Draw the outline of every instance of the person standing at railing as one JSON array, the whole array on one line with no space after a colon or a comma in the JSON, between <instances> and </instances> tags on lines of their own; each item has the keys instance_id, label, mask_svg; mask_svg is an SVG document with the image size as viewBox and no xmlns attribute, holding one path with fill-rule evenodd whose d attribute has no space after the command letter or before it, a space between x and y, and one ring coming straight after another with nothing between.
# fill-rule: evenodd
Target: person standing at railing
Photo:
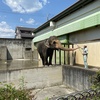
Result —
<instances>
[{"instance_id":1,"label":"person standing at railing","mask_svg":"<svg viewBox=\"0 0 100 100\"><path fill-rule=\"evenodd\" d=\"M82 47L83 53L84 66L86 68L88 68L87 57L88 59L88 49L86 45L85 44L83 49Z\"/></svg>"}]
</instances>

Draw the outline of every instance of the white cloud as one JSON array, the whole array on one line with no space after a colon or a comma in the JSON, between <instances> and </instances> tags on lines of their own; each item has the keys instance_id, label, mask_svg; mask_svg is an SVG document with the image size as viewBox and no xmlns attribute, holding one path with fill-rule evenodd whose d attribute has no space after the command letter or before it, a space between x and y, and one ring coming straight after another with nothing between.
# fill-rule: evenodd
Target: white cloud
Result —
<instances>
[{"instance_id":1,"label":"white cloud","mask_svg":"<svg viewBox=\"0 0 100 100\"><path fill-rule=\"evenodd\" d=\"M0 38L13 38L15 35L15 30L11 29L11 28L5 21L1 21L3 22L0 22Z\"/></svg>"},{"instance_id":2,"label":"white cloud","mask_svg":"<svg viewBox=\"0 0 100 100\"><path fill-rule=\"evenodd\" d=\"M1 15L3 16L0 16L1 19L4 19L8 16L5 15Z\"/></svg>"},{"instance_id":3,"label":"white cloud","mask_svg":"<svg viewBox=\"0 0 100 100\"><path fill-rule=\"evenodd\" d=\"M34 24L35 22L35 20L31 18L28 18L30 19L25 22L28 24Z\"/></svg>"},{"instance_id":4,"label":"white cloud","mask_svg":"<svg viewBox=\"0 0 100 100\"><path fill-rule=\"evenodd\" d=\"M47 0L43 0L43 4L45 5L50 2Z\"/></svg>"},{"instance_id":5,"label":"white cloud","mask_svg":"<svg viewBox=\"0 0 100 100\"><path fill-rule=\"evenodd\" d=\"M30 18L26 21L24 20L26 19L20 18L20 22L21 22L32 25L35 24L36 24L34 19Z\"/></svg>"},{"instance_id":6,"label":"white cloud","mask_svg":"<svg viewBox=\"0 0 100 100\"><path fill-rule=\"evenodd\" d=\"M12 10L12 11L20 13L28 13L35 12L43 8L43 6L47 4L48 2L49 4L48 0L40 0L42 1L38 0L3 0L4 3L9 6Z\"/></svg>"},{"instance_id":7,"label":"white cloud","mask_svg":"<svg viewBox=\"0 0 100 100\"><path fill-rule=\"evenodd\" d=\"M20 22L23 22L25 20L22 18L20 18Z\"/></svg>"}]
</instances>

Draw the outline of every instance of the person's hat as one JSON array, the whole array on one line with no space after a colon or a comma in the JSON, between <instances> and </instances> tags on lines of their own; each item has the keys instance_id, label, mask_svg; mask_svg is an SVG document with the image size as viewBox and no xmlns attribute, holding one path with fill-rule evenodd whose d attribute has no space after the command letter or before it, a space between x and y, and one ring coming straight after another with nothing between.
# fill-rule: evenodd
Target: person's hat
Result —
<instances>
[{"instance_id":1,"label":"person's hat","mask_svg":"<svg viewBox=\"0 0 100 100\"><path fill-rule=\"evenodd\" d=\"M84 47L87 47L87 45L84 45Z\"/></svg>"}]
</instances>

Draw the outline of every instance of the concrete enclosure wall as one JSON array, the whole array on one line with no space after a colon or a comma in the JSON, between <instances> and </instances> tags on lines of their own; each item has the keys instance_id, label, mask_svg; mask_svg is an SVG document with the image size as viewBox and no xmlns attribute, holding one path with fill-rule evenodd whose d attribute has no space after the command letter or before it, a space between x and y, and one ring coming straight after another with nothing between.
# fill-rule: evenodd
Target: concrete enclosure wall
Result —
<instances>
[{"instance_id":1,"label":"concrete enclosure wall","mask_svg":"<svg viewBox=\"0 0 100 100\"><path fill-rule=\"evenodd\" d=\"M96 72L92 70L88 69L81 68L73 66L74 67L70 66L55 66L51 67L38 67L30 69L12 69L0 70L0 82L3 82L12 83L17 87L18 87L20 83L20 78L21 80L23 76L25 86L29 89L34 88L42 88L49 87L57 85L61 85L63 84L67 86L69 86L77 90L80 90L89 89L91 85L90 78L92 78L92 77Z\"/></svg>"},{"instance_id":2,"label":"concrete enclosure wall","mask_svg":"<svg viewBox=\"0 0 100 100\"><path fill-rule=\"evenodd\" d=\"M62 84L62 67L58 66L56 67L42 67L30 69L19 70L21 69L17 70L19 69L15 70L7 70L0 72L0 82L5 82L12 83L16 86L20 85L19 84L19 80L23 77L24 79L26 88L42 88L46 87L51 86Z\"/></svg>"},{"instance_id":3,"label":"concrete enclosure wall","mask_svg":"<svg viewBox=\"0 0 100 100\"><path fill-rule=\"evenodd\" d=\"M1 46L0 49L0 60L7 60L7 50L6 46Z\"/></svg>"},{"instance_id":4,"label":"concrete enclosure wall","mask_svg":"<svg viewBox=\"0 0 100 100\"><path fill-rule=\"evenodd\" d=\"M32 55L31 48L31 40L29 39L21 40L23 39L2 39L1 37L0 42L0 47L2 48L4 45L7 49L7 53L5 53L7 57L7 60L18 59L30 59ZM1 50L0 52L1 54ZM1 59L3 59L2 57Z\"/></svg>"},{"instance_id":5,"label":"concrete enclosure wall","mask_svg":"<svg viewBox=\"0 0 100 100\"><path fill-rule=\"evenodd\" d=\"M78 90L82 90L89 89L91 87L91 83L93 75L97 72L94 71L89 69L85 69L80 67L76 67L72 66L74 67L70 66L63 66L62 70L63 70L62 74L63 72L63 84L64 84Z\"/></svg>"}]
</instances>

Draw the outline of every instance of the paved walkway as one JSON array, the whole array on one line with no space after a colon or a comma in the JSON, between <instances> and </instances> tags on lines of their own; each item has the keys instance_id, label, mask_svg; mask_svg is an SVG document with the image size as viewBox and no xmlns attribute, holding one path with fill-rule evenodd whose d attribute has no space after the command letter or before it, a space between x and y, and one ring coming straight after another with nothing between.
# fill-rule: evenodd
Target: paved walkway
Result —
<instances>
[{"instance_id":1,"label":"paved walkway","mask_svg":"<svg viewBox=\"0 0 100 100\"><path fill-rule=\"evenodd\" d=\"M61 86L55 86L41 89L37 89L33 91L32 90L32 94L36 94L35 95L33 100L35 99L36 100L48 100L48 98L50 98L54 97L52 98L57 97L68 94L75 92L75 90L70 88L63 85L59 85Z\"/></svg>"}]
</instances>

